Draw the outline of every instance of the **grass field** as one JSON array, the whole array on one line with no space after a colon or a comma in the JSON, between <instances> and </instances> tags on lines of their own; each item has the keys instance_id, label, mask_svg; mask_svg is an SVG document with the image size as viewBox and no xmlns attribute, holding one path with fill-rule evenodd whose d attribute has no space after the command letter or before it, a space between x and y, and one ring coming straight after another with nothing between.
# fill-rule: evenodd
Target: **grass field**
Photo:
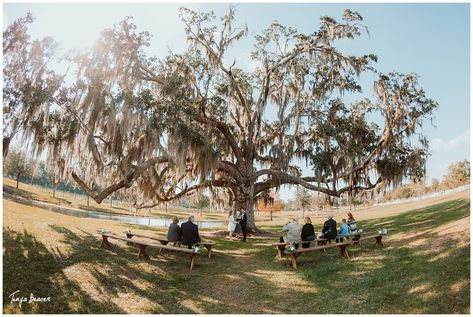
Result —
<instances>
[{"instance_id":1,"label":"grass field","mask_svg":"<svg viewBox=\"0 0 473 317\"><path fill-rule=\"evenodd\" d=\"M151 250L152 259L148 262L136 259L137 250L115 240L110 250L99 248L99 230L105 227L118 234L129 228L142 232L165 233L163 229L152 229L103 220L77 218L54 213L4 200L3 227L3 306L4 313L430 313L470 313L470 307L470 219L469 191L439 203L394 215L364 220L360 223L365 232L383 227L390 231L384 249L352 247L349 259L341 258L335 249L324 252L307 254L299 258L297 271L291 271L288 258L279 259L275 257L275 250L266 246L277 239L277 233L272 237L251 237L247 243L214 237L209 231L203 231L202 235L217 242L213 258L200 257L192 273L188 273L189 258L182 254L165 253L159 256ZM10 303L9 295L18 290L17 296L51 297L51 301L42 303ZM261 222L263 229L275 231L280 229L280 224Z\"/></svg>"}]
</instances>

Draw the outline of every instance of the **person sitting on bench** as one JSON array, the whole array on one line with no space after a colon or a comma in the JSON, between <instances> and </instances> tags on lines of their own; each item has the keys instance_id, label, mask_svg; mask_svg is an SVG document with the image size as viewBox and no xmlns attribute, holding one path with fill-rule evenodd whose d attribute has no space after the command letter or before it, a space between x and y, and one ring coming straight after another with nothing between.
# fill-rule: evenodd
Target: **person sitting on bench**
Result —
<instances>
[{"instance_id":1,"label":"person sitting on bench","mask_svg":"<svg viewBox=\"0 0 473 317\"><path fill-rule=\"evenodd\" d=\"M188 246L189 249L192 249L193 245L196 243L201 241L198 230L198 226L194 223L194 216L190 215L192 216L189 216L188 221L182 224L181 227L181 239L180 239L182 244Z\"/></svg>"},{"instance_id":2,"label":"person sitting on bench","mask_svg":"<svg viewBox=\"0 0 473 317\"><path fill-rule=\"evenodd\" d=\"M342 224L338 233L338 236L342 238L336 238L336 242L343 242L344 238L350 236L350 232L348 224L346 223L346 219L342 219Z\"/></svg>"},{"instance_id":3,"label":"person sitting on bench","mask_svg":"<svg viewBox=\"0 0 473 317\"><path fill-rule=\"evenodd\" d=\"M172 222L169 226L169 227L167 235L167 240L169 240L169 242L173 242L173 246L178 246L180 245L181 233L181 229L178 224L179 220L176 216L174 216Z\"/></svg>"},{"instance_id":4,"label":"person sitting on bench","mask_svg":"<svg viewBox=\"0 0 473 317\"><path fill-rule=\"evenodd\" d=\"M301 236L301 240L304 241L311 241L315 240L315 235L314 228L312 224L311 219L310 217L306 217L305 219L305 223L306 222L302 228ZM310 247L310 243L303 243L301 247L306 248Z\"/></svg>"},{"instance_id":5,"label":"person sitting on bench","mask_svg":"<svg viewBox=\"0 0 473 317\"><path fill-rule=\"evenodd\" d=\"M347 213L348 219L347 224L349 228L351 234L357 233L357 223L351 212L349 212Z\"/></svg>"},{"instance_id":6,"label":"person sitting on bench","mask_svg":"<svg viewBox=\"0 0 473 317\"><path fill-rule=\"evenodd\" d=\"M337 234L337 226L336 222L333 218L333 214L328 214L328 219L324 224L322 231L322 233L318 235L318 238L331 240L336 238Z\"/></svg>"},{"instance_id":7,"label":"person sitting on bench","mask_svg":"<svg viewBox=\"0 0 473 317\"><path fill-rule=\"evenodd\" d=\"M297 250L298 246L298 242L300 241L301 237L301 230L302 228L295 218L292 218L290 222L286 223L283 227L282 231L286 232L286 236L284 237L280 237L280 242L285 242L290 244L294 244L294 245Z\"/></svg>"}]
</instances>

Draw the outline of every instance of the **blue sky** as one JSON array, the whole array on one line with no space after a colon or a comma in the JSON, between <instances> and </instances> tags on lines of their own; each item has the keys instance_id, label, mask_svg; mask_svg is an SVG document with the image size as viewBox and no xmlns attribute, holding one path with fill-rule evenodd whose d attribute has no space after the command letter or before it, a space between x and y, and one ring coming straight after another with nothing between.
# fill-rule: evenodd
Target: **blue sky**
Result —
<instances>
[{"instance_id":1,"label":"blue sky","mask_svg":"<svg viewBox=\"0 0 473 317\"><path fill-rule=\"evenodd\" d=\"M237 5L237 23L248 25L250 35L233 49L230 60L236 59L237 65L244 68L251 68L253 64L249 57L253 42L252 34L258 33L274 20L278 20L281 24L297 28L301 32L310 33L318 29L319 17L325 14L339 19L346 8L358 11L364 18L364 23L369 29L369 36L365 34L356 40L339 43L342 51L356 54L371 53L378 55L377 69L383 72L394 70L401 72L416 72L428 96L437 101L440 106L435 114L434 127L429 122L424 125L423 132L431 141L431 155L428 160L427 177L429 181L433 177L440 179L446 172L449 164L464 159L469 159L470 135L469 129L470 45L470 3L458 4L374 4L339 3L333 4L312 3L296 4L258 4L246 3ZM213 10L219 15L225 13L229 5L224 3L202 4L161 4L157 3L131 4L93 4L83 3L75 4L5 3L3 7L3 27L30 11L36 19L31 28L32 38L38 38L48 35L61 42L64 50L76 47L91 46L101 30L121 21L125 16L132 16L139 29L149 31L153 36L149 53L161 57L170 49L177 52L183 50L186 44L183 26L178 17L178 7L184 6L205 11ZM371 96L372 75L361 77L365 95ZM286 199L292 196L294 189L282 188L281 197Z\"/></svg>"}]
</instances>

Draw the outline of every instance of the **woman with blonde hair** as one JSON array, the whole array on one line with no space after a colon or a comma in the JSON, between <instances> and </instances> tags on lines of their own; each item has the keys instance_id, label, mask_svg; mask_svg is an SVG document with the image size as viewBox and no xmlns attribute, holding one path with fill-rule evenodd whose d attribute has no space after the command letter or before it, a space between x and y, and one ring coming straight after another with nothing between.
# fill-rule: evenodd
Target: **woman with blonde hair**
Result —
<instances>
[{"instance_id":1,"label":"woman with blonde hair","mask_svg":"<svg viewBox=\"0 0 473 317\"><path fill-rule=\"evenodd\" d=\"M167 235L167 239L169 242L173 242L173 246L180 246L181 229L178 224L179 222L179 220L175 215L172 220L172 222L169 226L168 232Z\"/></svg>"},{"instance_id":2,"label":"woman with blonde hair","mask_svg":"<svg viewBox=\"0 0 473 317\"><path fill-rule=\"evenodd\" d=\"M301 236L301 240L304 241L311 241L315 240L315 233L314 228L312 224L311 219L310 217L306 217L304 226L302 227ZM302 247L305 248L306 248L310 247L310 243L302 243Z\"/></svg>"}]
</instances>

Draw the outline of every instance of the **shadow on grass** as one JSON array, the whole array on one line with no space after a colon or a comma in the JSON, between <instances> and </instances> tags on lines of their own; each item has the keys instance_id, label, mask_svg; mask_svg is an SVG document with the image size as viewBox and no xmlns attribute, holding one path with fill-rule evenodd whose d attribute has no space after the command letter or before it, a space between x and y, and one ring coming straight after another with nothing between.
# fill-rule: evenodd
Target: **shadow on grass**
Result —
<instances>
[{"instance_id":1,"label":"shadow on grass","mask_svg":"<svg viewBox=\"0 0 473 317\"><path fill-rule=\"evenodd\" d=\"M80 236L68 229L60 226L50 225L51 229L63 235L63 242L71 248L68 254L63 254L57 248L52 251L27 232L20 233L4 229L4 313L127 313L113 302L111 298L118 297L124 293L131 294L149 300L150 304L147 308L147 312L154 313L195 313L195 311L187 308L174 301L175 292L169 291L169 285L178 287L183 277L173 274L173 270L186 276L189 263L188 257L182 255L166 254L147 262L136 260L137 249L131 247L113 244L111 249L100 249L98 237L85 232ZM94 293L99 293L98 298L92 298L81 286L83 281L69 279L63 271L69 267L80 264L86 264L94 282ZM11 304L8 295L17 290L26 297L32 292L36 296L51 296L51 302L34 305L25 303L20 307L16 304ZM142 264L152 267L151 273L139 268ZM165 264L169 275L164 273L159 269ZM174 268L170 265L166 265L167 261L174 262ZM145 289L140 284L149 285ZM149 254L154 255L155 251Z\"/></svg>"},{"instance_id":2,"label":"shadow on grass","mask_svg":"<svg viewBox=\"0 0 473 317\"><path fill-rule=\"evenodd\" d=\"M101 302L82 292L79 283L69 280L62 271L69 264L64 259L64 255L58 252L53 252L26 231L22 233L4 229L3 236L4 253L3 258L3 304L4 313L108 313L125 313L111 302ZM29 298L31 293L38 297L51 297L51 302L29 304L24 302L20 307L17 303L11 304L9 295L18 290L17 296L25 296Z\"/></svg>"},{"instance_id":3,"label":"shadow on grass","mask_svg":"<svg viewBox=\"0 0 473 317\"><path fill-rule=\"evenodd\" d=\"M166 252L160 255L154 250L150 250L151 261L136 260L137 248L113 241L110 249L99 248L99 236L83 231L76 233L62 226L50 225L50 229L62 235L60 242L68 246L68 251L50 250L32 235L26 232L20 233L8 230L4 230L4 312L15 313L125 313L121 306L111 300L127 293L126 298L136 298L147 303L130 311L153 313L240 313L261 312L265 310L242 306L243 302L252 300L254 292L260 292L253 287L267 287L263 278L253 278L249 281L242 281L245 272L263 268L281 272L287 270L263 259L264 263L257 261L248 266L251 259L251 254L242 255L237 252L249 248L263 248L259 243L219 240L211 259L201 256L197 259L197 265L192 272L188 273L189 259L186 255ZM7 296L18 289L25 294L33 293L37 296L51 296L52 302L36 305L23 304L21 308L11 304ZM86 264L87 276L79 276L75 275L73 279L63 272L70 267L75 267ZM90 293L99 294L97 298ZM94 287L91 293L90 284ZM224 298L232 299L227 302Z\"/></svg>"}]
</instances>

